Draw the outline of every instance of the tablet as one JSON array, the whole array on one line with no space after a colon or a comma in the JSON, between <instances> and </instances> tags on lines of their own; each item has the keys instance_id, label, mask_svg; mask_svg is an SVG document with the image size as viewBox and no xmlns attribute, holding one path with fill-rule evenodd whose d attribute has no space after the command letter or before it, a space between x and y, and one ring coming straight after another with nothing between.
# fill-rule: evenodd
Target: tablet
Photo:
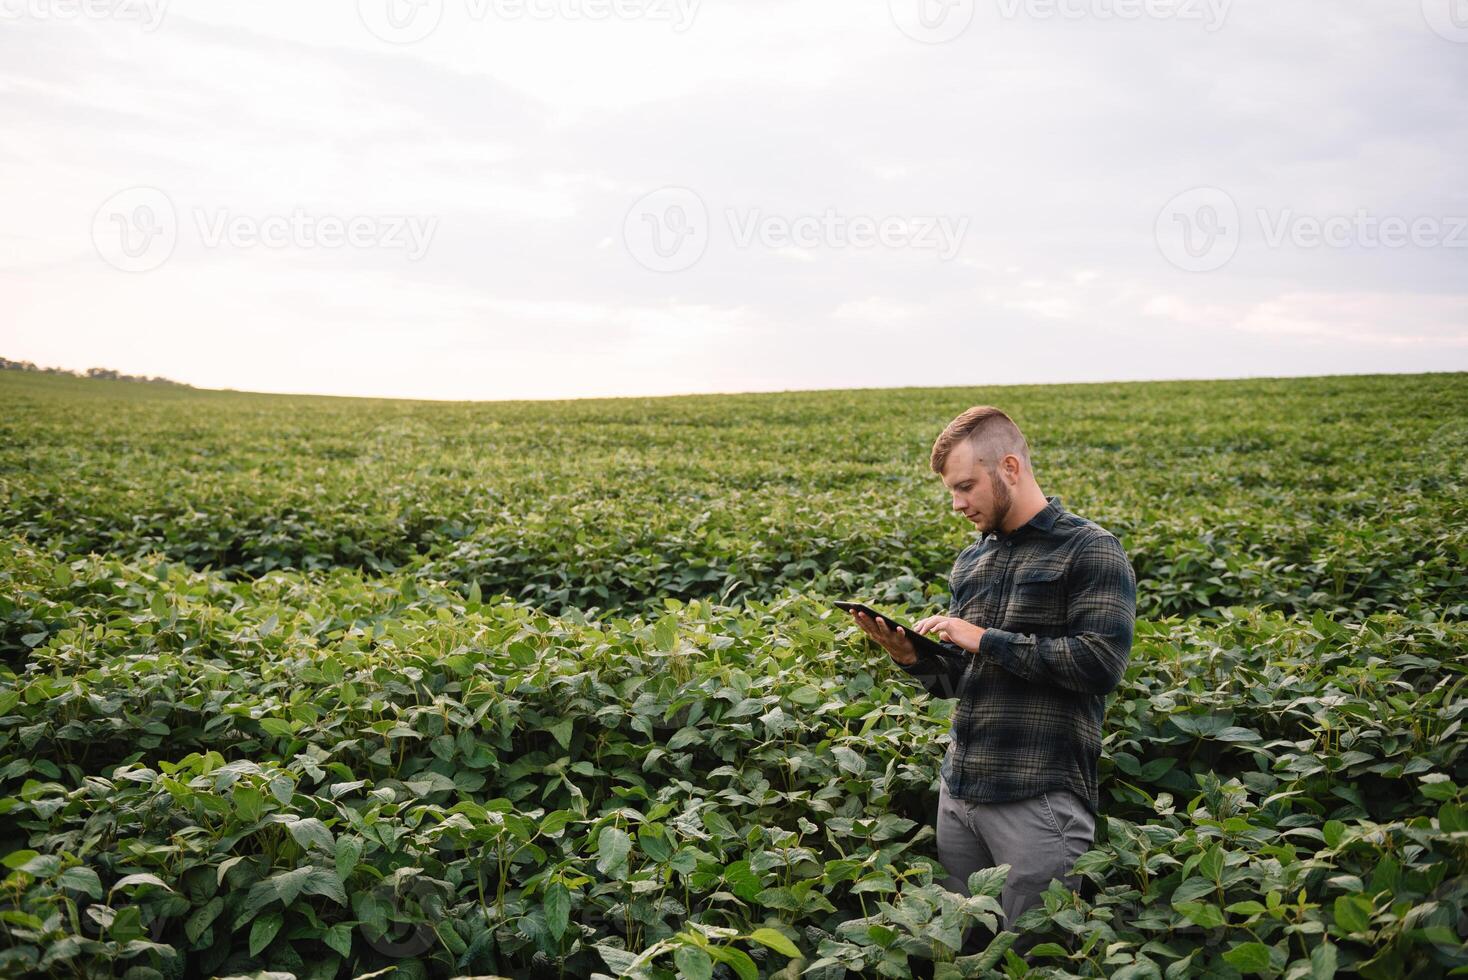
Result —
<instances>
[{"instance_id":1,"label":"tablet","mask_svg":"<svg viewBox=\"0 0 1468 980\"><path fill-rule=\"evenodd\" d=\"M952 652L937 642L925 635L915 632L909 625L899 622L889 615L880 613L861 603L835 600L834 605L848 612L860 611L875 619L882 619L894 628L901 627L905 634L910 637L919 656L934 656L940 653Z\"/></svg>"}]
</instances>

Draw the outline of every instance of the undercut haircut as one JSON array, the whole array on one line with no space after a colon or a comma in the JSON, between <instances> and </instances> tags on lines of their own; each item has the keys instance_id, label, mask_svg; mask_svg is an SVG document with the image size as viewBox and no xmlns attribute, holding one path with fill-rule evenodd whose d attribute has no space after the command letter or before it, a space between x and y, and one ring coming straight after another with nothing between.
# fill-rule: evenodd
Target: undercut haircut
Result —
<instances>
[{"instance_id":1,"label":"undercut haircut","mask_svg":"<svg viewBox=\"0 0 1468 980\"><path fill-rule=\"evenodd\" d=\"M1019 428L1005 412L993 406L973 406L954 418L937 438L933 446L930 462L931 469L941 476L951 451L961 442L968 440L991 476L996 473L999 461L1006 455L1012 454L1019 458L1025 470L1032 469L1027 442Z\"/></svg>"}]
</instances>

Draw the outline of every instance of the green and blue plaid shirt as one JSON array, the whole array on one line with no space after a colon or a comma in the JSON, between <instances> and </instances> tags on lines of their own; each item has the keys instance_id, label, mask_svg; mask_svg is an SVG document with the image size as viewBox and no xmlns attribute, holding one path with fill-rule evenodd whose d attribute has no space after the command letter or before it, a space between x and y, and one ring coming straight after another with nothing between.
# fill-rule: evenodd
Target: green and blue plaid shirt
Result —
<instances>
[{"instance_id":1,"label":"green and blue plaid shirt","mask_svg":"<svg viewBox=\"0 0 1468 980\"><path fill-rule=\"evenodd\" d=\"M924 658L902 669L917 678L933 696L958 699L952 718L952 739L940 771L953 797L976 802L1002 802L1028 798L1058 787L1076 792L1095 811L1099 810L1098 767L1106 695L1118 686L1129 661L1135 618L1135 574L1117 538L1096 524L1064 510L1059 497L1048 497L1048 505L1027 523L1009 534L988 533L959 554L952 569L950 615L986 628L977 655L946 642L943 656Z\"/></svg>"}]
</instances>

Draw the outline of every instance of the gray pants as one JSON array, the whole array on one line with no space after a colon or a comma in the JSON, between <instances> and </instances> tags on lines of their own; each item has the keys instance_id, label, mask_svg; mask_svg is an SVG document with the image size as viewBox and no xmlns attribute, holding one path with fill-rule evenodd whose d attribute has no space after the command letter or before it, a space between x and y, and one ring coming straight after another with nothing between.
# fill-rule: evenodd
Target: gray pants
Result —
<instances>
[{"instance_id":1,"label":"gray pants","mask_svg":"<svg viewBox=\"0 0 1468 980\"><path fill-rule=\"evenodd\" d=\"M1077 858L1092 845L1096 821L1083 800L1071 791L1056 788L1027 799L1001 803L975 803L951 797L945 780L939 775L940 793L936 826L938 859L948 873L944 888L968 896L967 880L972 872L1001 864L1011 865L1001 896L1004 920L999 927L1008 928L1025 911L1035 905L1053 877L1075 891L1080 887L1080 875L1066 875ZM979 929L970 929L965 938L962 954L981 952L976 943L983 938Z\"/></svg>"}]
</instances>

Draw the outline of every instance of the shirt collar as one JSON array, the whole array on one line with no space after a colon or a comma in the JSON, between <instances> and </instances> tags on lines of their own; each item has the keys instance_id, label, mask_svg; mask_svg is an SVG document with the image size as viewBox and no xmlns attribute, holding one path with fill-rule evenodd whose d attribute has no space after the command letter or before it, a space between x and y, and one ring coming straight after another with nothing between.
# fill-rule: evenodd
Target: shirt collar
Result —
<instances>
[{"instance_id":1,"label":"shirt collar","mask_svg":"<svg viewBox=\"0 0 1468 980\"><path fill-rule=\"evenodd\" d=\"M1011 532L992 532L994 537L1001 540L1019 537L1029 529L1033 529L1043 532L1049 532L1064 509L1060 496L1048 496L1046 506L1023 525Z\"/></svg>"}]
</instances>

